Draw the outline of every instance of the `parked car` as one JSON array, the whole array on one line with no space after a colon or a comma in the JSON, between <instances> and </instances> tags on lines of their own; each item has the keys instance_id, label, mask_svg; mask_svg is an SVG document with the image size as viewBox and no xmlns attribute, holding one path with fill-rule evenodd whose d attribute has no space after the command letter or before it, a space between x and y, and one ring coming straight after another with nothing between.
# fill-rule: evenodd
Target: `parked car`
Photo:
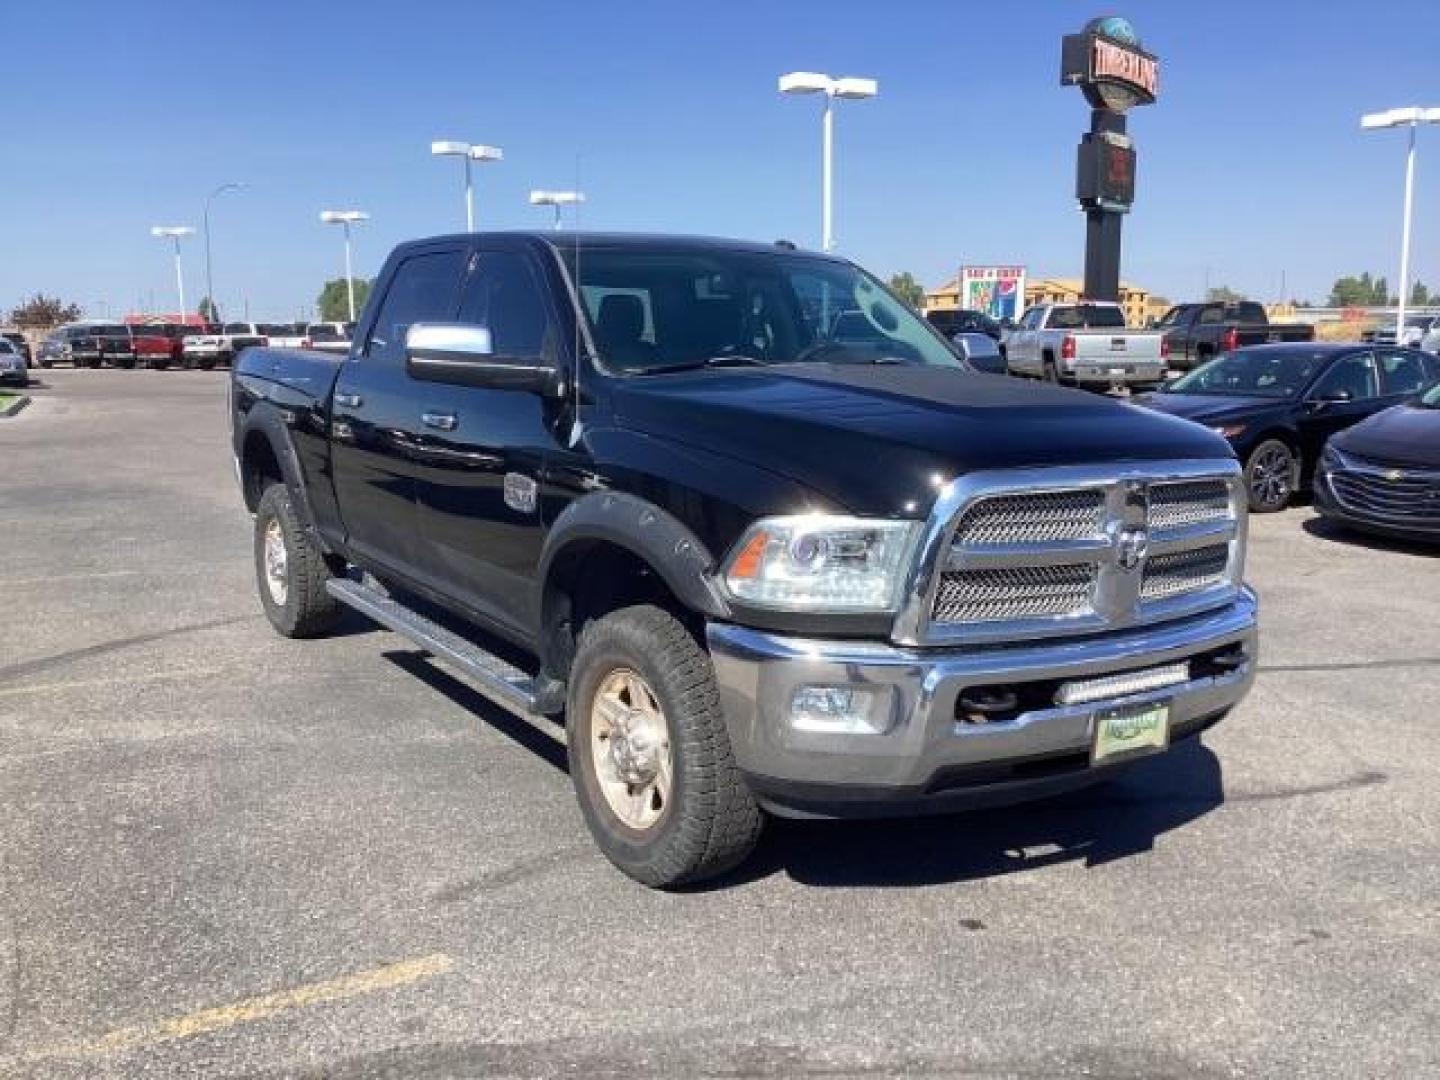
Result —
<instances>
[{"instance_id":1,"label":"parked car","mask_svg":"<svg viewBox=\"0 0 1440 1080\"><path fill-rule=\"evenodd\" d=\"M52 330L42 341L36 353L36 363L42 368L49 368L58 363L72 363L79 366L73 355L70 344L71 327L65 326Z\"/></svg>"},{"instance_id":2,"label":"parked car","mask_svg":"<svg viewBox=\"0 0 1440 1080\"><path fill-rule=\"evenodd\" d=\"M1256 603L1240 579L1246 534L1240 470L1227 443L1211 432L1095 395L973 374L932 327L851 262L775 244L546 231L442 237L401 245L381 269L348 358L301 350L247 349L231 375L233 453L253 532L259 602L276 631L290 637L323 635L349 605L461 669L499 706L542 724L564 717L575 794L597 845L628 875L661 887L718 874L747 856L768 812L829 816L892 814L1025 799L1098 781L1135 756L1158 752L1218 721L1246 693L1255 672ZM886 340L836 341L826 308L861 314Z\"/></svg>"},{"instance_id":3,"label":"parked car","mask_svg":"<svg viewBox=\"0 0 1440 1080\"><path fill-rule=\"evenodd\" d=\"M1440 339L1440 315L1426 314L1414 314L1406 316L1402 346L1426 348L1425 344L1428 337L1432 342ZM1361 332L1361 340L1368 343L1396 345L1396 329L1393 317ZM1426 351L1437 351L1433 347Z\"/></svg>"},{"instance_id":4,"label":"parked car","mask_svg":"<svg viewBox=\"0 0 1440 1080\"><path fill-rule=\"evenodd\" d=\"M0 336L0 384L26 386L29 381L28 367L23 355L7 336Z\"/></svg>"},{"instance_id":5,"label":"parked car","mask_svg":"<svg viewBox=\"0 0 1440 1080\"><path fill-rule=\"evenodd\" d=\"M174 344L159 325L132 324L130 328L135 362L145 364L154 369L164 369L170 365Z\"/></svg>"},{"instance_id":6,"label":"parked car","mask_svg":"<svg viewBox=\"0 0 1440 1080\"><path fill-rule=\"evenodd\" d=\"M267 340L257 324L248 322L231 322L211 329L205 333L186 336L183 345L183 353L186 366L209 370L219 364L231 364L238 353L249 347L265 345Z\"/></svg>"},{"instance_id":7,"label":"parked car","mask_svg":"<svg viewBox=\"0 0 1440 1080\"><path fill-rule=\"evenodd\" d=\"M1308 489L1321 449L1332 435L1420 392L1440 377L1440 359L1417 350L1344 343L1308 343L1300 344L1251 346L1216 358L1138 401L1143 405L1202 423L1228 439L1243 463L1250 509L1257 514L1282 510L1297 491Z\"/></svg>"},{"instance_id":8,"label":"parked car","mask_svg":"<svg viewBox=\"0 0 1440 1080\"><path fill-rule=\"evenodd\" d=\"M14 345L16 350L23 358L27 366L33 366L34 360L31 346L25 334L19 331L2 331L0 336L8 340Z\"/></svg>"},{"instance_id":9,"label":"parked car","mask_svg":"<svg viewBox=\"0 0 1440 1080\"><path fill-rule=\"evenodd\" d=\"M1440 382L1413 400L1387 409L1333 437L1324 448L1315 482L1315 506L1324 517L1360 530L1407 539L1440 542Z\"/></svg>"},{"instance_id":10,"label":"parked car","mask_svg":"<svg viewBox=\"0 0 1440 1080\"><path fill-rule=\"evenodd\" d=\"M1009 372L1070 385L1109 387L1152 387L1163 381L1167 366L1167 357L1161 333L1127 329L1123 310L1118 303L1087 301L1074 304L1040 304L1027 309L1015 328L1002 338L1002 348Z\"/></svg>"},{"instance_id":11,"label":"parked car","mask_svg":"<svg viewBox=\"0 0 1440 1080\"><path fill-rule=\"evenodd\" d=\"M925 317L936 329L949 338L961 333L978 333L986 335L998 342L1002 334L1002 326L1000 322L984 312L972 309L943 309L926 312Z\"/></svg>"},{"instance_id":12,"label":"parked car","mask_svg":"<svg viewBox=\"0 0 1440 1080\"><path fill-rule=\"evenodd\" d=\"M1000 351L997 341L986 334L975 332L963 332L952 335L951 339L958 353L976 370L987 373L1003 375L1007 373L1006 361Z\"/></svg>"},{"instance_id":13,"label":"parked car","mask_svg":"<svg viewBox=\"0 0 1440 1080\"><path fill-rule=\"evenodd\" d=\"M133 364L133 351L128 330L121 324L79 322L56 328L43 342L37 357L40 367L49 367L58 362L68 362L77 367L99 368L108 359L119 364L128 358Z\"/></svg>"},{"instance_id":14,"label":"parked car","mask_svg":"<svg viewBox=\"0 0 1440 1080\"><path fill-rule=\"evenodd\" d=\"M310 348L320 351L344 354L350 352L351 340L351 325L341 322L314 322L307 325L307 335L310 341Z\"/></svg>"},{"instance_id":15,"label":"parked car","mask_svg":"<svg viewBox=\"0 0 1440 1080\"><path fill-rule=\"evenodd\" d=\"M1311 341L1315 336L1315 327L1309 324L1271 323L1263 305L1253 300L1181 304L1171 308L1155 325L1164 334L1168 349L1170 366L1178 370L1189 370L1217 356L1254 344Z\"/></svg>"},{"instance_id":16,"label":"parked car","mask_svg":"<svg viewBox=\"0 0 1440 1080\"><path fill-rule=\"evenodd\" d=\"M290 324L258 324L256 328L264 337L266 345L276 348L309 348L311 343L305 323L292 323Z\"/></svg>"}]
</instances>

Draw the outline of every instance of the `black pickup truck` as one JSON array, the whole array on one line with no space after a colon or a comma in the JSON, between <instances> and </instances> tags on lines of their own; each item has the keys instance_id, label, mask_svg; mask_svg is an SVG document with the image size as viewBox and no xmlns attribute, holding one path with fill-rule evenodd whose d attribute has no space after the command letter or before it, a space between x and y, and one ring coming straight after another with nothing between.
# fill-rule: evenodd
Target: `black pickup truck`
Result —
<instances>
[{"instance_id":1,"label":"black pickup truck","mask_svg":"<svg viewBox=\"0 0 1440 1080\"><path fill-rule=\"evenodd\" d=\"M1154 327L1164 332L1172 368L1188 370L1218 356L1248 345L1287 342L1305 342L1315 339L1314 325L1271 323L1263 305L1253 301L1183 303L1169 309Z\"/></svg>"},{"instance_id":2,"label":"black pickup truck","mask_svg":"<svg viewBox=\"0 0 1440 1080\"><path fill-rule=\"evenodd\" d=\"M623 871L654 887L720 874L751 851L766 815L885 815L1015 801L1081 786L1212 725L1243 697L1255 673L1256 599L1242 583L1246 499L1229 446L1203 427L1080 392L976 373L878 280L840 258L734 241L596 234L517 233L444 237L401 245L387 260L345 356L254 347L238 357L230 382L235 466L253 527L259 599L276 630L293 638L324 634L347 604L457 667L500 707L565 735L579 806L601 849ZM863 322L871 332L833 337L834 327Z\"/></svg>"}]
</instances>

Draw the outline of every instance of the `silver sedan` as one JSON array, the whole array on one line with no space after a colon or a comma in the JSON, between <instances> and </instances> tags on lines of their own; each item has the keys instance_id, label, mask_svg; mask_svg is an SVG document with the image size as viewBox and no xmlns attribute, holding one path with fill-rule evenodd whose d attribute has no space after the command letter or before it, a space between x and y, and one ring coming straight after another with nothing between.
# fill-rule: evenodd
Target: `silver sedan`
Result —
<instances>
[{"instance_id":1,"label":"silver sedan","mask_svg":"<svg viewBox=\"0 0 1440 1080\"><path fill-rule=\"evenodd\" d=\"M8 339L0 338L0 384L13 384L23 386L28 384L29 379L27 366L23 356Z\"/></svg>"}]
</instances>

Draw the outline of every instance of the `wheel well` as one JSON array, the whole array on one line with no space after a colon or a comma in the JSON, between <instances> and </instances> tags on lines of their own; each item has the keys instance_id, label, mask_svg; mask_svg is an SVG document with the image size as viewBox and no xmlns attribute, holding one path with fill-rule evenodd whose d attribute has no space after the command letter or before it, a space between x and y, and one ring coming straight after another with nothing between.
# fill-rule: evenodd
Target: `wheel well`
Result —
<instances>
[{"instance_id":1,"label":"wheel well","mask_svg":"<svg viewBox=\"0 0 1440 1080\"><path fill-rule=\"evenodd\" d=\"M269 438L259 430L249 432L244 443L241 464L242 486L247 509L254 512L264 491L270 484L284 481L283 473Z\"/></svg>"},{"instance_id":2,"label":"wheel well","mask_svg":"<svg viewBox=\"0 0 1440 1080\"><path fill-rule=\"evenodd\" d=\"M586 624L623 607L646 603L665 608L698 634L701 629L699 616L685 607L653 566L632 551L605 539L579 539L567 544L552 562L544 587L542 606L542 648L545 671L559 679L567 678L577 642Z\"/></svg>"}]
</instances>

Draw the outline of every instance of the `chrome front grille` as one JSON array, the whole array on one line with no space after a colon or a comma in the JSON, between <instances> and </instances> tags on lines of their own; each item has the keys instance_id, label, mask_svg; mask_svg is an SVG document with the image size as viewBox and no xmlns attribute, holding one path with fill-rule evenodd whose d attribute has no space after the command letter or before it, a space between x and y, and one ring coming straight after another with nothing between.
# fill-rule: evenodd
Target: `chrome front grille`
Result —
<instances>
[{"instance_id":1,"label":"chrome front grille","mask_svg":"<svg viewBox=\"0 0 1440 1080\"><path fill-rule=\"evenodd\" d=\"M1149 527L1153 530L1165 530L1227 520L1231 513L1229 484L1223 479L1206 479L1190 481L1151 484L1149 496Z\"/></svg>"},{"instance_id":2,"label":"chrome front grille","mask_svg":"<svg viewBox=\"0 0 1440 1080\"><path fill-rule=\"evenodd\" d=\"M1419 526L1440 526L1440 471L1357 465L1354 469L1333 470L1329 476L1331 488L1342 505L1361 514Z\"/></svg>"},{"instance_id":3,"label":"chrome front grille","mask_svg":"<svg viewBox=\"0 0 1440 1080\"><path fill-rule=\"evenodd\" d=\"M1140 592L1141 602L1160 600L1213 587L1223 582L1230 560L1230 548L1228 542L1204 547L1150 556L1145 565Z\"/></svg>"},{"instance_id":4,"label":"chrome front grille","mask_svg":"<svg viewBox=\"0 0 1440 1080\"><path fill-rule=\"evenodd\" d=\"M896 624L896 637L916 643L995 642L1106 630L1175 618L1228 602L1239 590L1243 564L1245 509L1238 465L1209 461L1126 467L1111 472L1082 468L998 472L962 478L938 504L909 603Z\"/></svg>"},{"instance_id":5,"label":"chrome front grille","mask_svg":"<svg viewBox=\"0 0 1440 1080\"><path fill-rule=\"evenodd\" d=\"M1091 598L1095 581L1095 568L1086 564L1044 567L1023 567L950 571L942 574L934 606L934 618L936 622L952 623L1021 618L1061 618L1086 614L1091 608Z\"/></svg>"},{"instance_id":6,"label":"chrome front grille","mask_svg":"<svg viewBox=\"0 0 1440 1080\"><path fill-rule=\"evenodd\" d=\"M1040 492L1021 495L1001 495L979 499L965 511L956 527L955 543L963 545L1030 543L1086 539L1102 536L1106 497L1101 489L1079 490Z\"/></svg>"}]
</instances>

